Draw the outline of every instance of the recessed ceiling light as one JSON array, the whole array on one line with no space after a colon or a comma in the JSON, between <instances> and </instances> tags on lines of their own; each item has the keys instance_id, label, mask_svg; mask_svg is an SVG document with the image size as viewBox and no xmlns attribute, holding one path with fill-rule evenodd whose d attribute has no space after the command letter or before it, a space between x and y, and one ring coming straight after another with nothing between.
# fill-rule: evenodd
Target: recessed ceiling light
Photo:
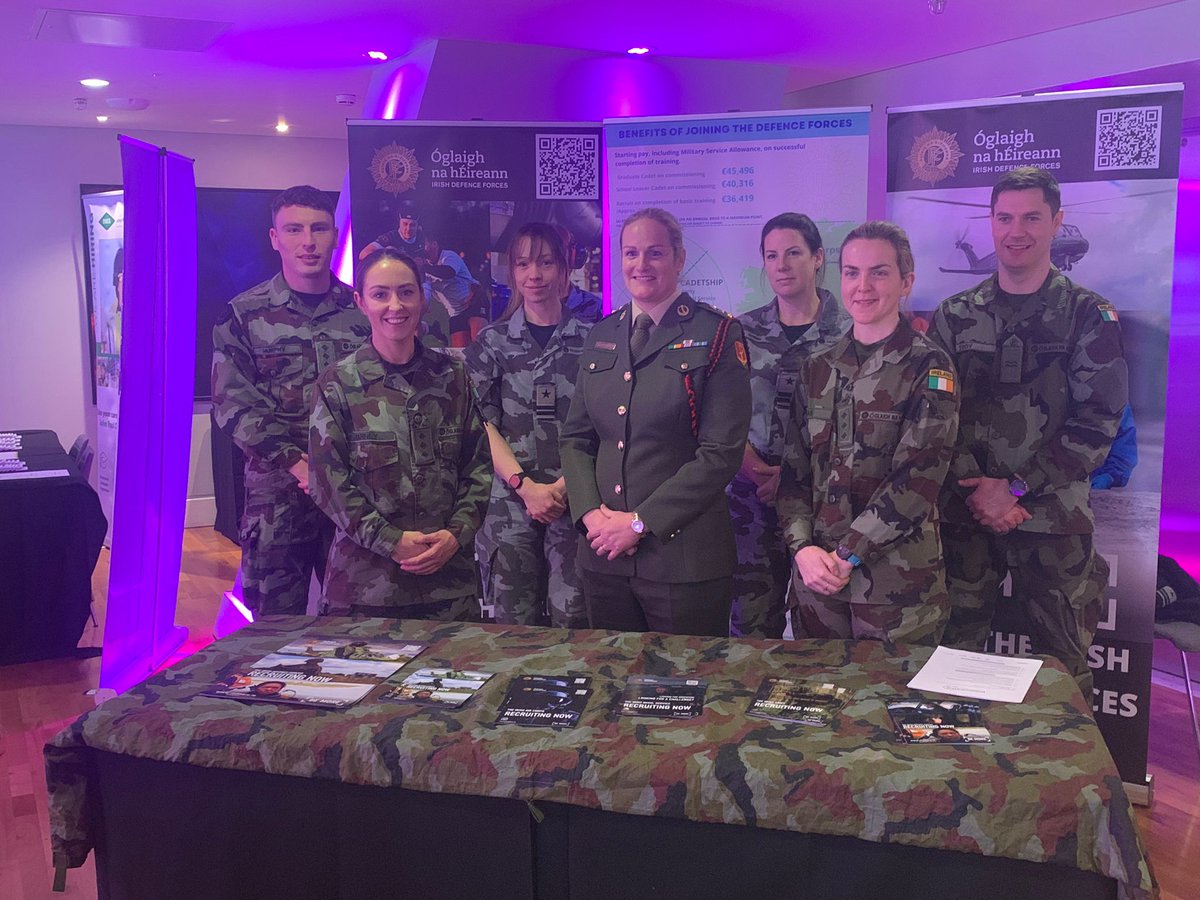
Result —
<instances>
[{"instance_id":1,"label":"recessed ceiling light","mask_svg":"<svg viewBox=\"0 0 1200 900\"><path fill-rule=\"evenodd\" d=\"M102 78L90 77L79 80L81 85L89 88L98 89L109 86L110 82Z\"/></svg>"},{"instance_id":2,"label":"recessed ceiling light","mask_svg":"<svg viewBox=\"0 0 1200 900\"><path fill-rule=\"evenodd\" d=\"M109 117L106 115L97 115L96 118L97 122L103 123L108 121Z\"/></svg>"},{"instance_id":3,"label":"recessed ceiling light","mask_svg":"<svg viewBox=\"0 0 1200 900\"><path fill-rule=\"evenodd\" d=\"M288 132L290 126L286 122L281 120L276 124L275 129L278 133L282 134Z\"/></svg>"},{"instance_id":4,"label":"recessed ceiling light","mask_svg":"<svg viewBox=\"0 0 1200 900\"><path fill-rule=\"evenodd\" d=\"M628 49L627 53L633 55L642 55L646 54L650 52L650 48L646 47L632 47Z\"/></svg>"},{"instance_id":5,"label":"recessed ceiling light","mask_svg":"<svg viewBox=\"0 0 1200 900\"><path fill-rule=\"evenodd\" d=\"M369 50L366 55L371 59L378 61L385 61L389 58L387 54L382 51L376 50Z\"/></svg>"}]
</instances>

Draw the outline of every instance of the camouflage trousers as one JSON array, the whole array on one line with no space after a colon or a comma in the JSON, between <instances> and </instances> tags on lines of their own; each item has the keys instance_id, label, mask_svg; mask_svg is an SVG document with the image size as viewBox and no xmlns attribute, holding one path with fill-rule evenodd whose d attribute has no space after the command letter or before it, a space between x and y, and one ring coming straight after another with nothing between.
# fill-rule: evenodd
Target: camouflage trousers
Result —
<instances>
[{"instance_id":1,"label":"camouflage trousers","mask_svg":"<svg viewBox=\"0 0 1200 900\"><path fill-rule=\"evenodd\" d=\"M942 531L952 609L944 640L945 645L979 651L983 650L990 635L993 616L1006 575L1012 575L1012 602L1019 604L1034 652L1057 657L1073 675L1087 702L1091 704L1092 678L1086 657L1099 621L1110 568L1093 547L1092 534L1056 535L1021 532L999 535L971 526L943 525Z\"/></svg>"},{"instance_id":2,"label":"camouflage trousers","mask_svg":"<svg viewBox=\"0 0 1200 900\"><path fill-rule=\"evenodd\" d=\"M542 625L547 623L560 628L587 628L587 614L576 564L578 534L568 512L546 525L529 518L521 501L493 496L484 522L476 538L476 548L483 580L485 602L493 605L496 622L504 624Z\"/></svg>"},{"instance_id":3,"label":"camouflage trousers","mask_svg":"<svg viewBox=\"0 0 1200 900\"><path fill-rule=\"evenodd\" d=\"M335 526L299 487L294 478L284 470L268 473L246 471L245 508L240 529L243 603L256 614L305 614L313 571L323 582L327 555Z\"/></svg>"},{"instance_id":4,"label":"camouflage trousers","mask_svg":"<svg viewBox=\"0 0 1200 900\"><path fill-rule=\"evenodd\" d=\"M726 490L736 543L737 563L733 577L733 599L730 622L731 636L764 639L782 637L785 627L785 605L790 583L791 563L790 554L783 540L775 508L758 500L753 482L737 474Z\"/></svg>"},{"instance_id":5,"label":"camouflage trousers","mask_svg":"<svg viewBox=\"0 0 1200 900\"><path fill-rule=\"evenodd\" d=\"M352 616L387 617L445 622L479 622L481 618L479 602L475 596L465 596L441 601L398 607L384 607L353 604L342 614Z\"/></svg>"}]
</instances>

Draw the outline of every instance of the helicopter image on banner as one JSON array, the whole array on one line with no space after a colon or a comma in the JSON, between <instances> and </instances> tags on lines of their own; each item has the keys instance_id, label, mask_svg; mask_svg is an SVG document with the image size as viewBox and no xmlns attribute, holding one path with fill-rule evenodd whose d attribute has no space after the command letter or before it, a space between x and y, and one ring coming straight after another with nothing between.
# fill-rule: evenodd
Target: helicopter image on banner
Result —
<instances>
[{"instance_id":1,"label":"helicopter image on banner","mask_svg":"<svg viewBox=\"0 0 1200 900\"><path fill-rule=\"evenodd\" d=\"M1081 261L1090 249L1090 244L1078 226L1063 221L1051 241L1051 263L1061 271L1070 271L1075 264ZM942 273L987 276L997 272L997 260L995 251L981 256L977 255L973 246L966 239L965 229L955 241L955 248L963 253L966 259L966 268L938 267ZM1167 191L1152 191L1062 205L1063 210L1091 204L1171 192ZM916 201L990 209L990 204L921 197L911 197ZM1108 215L1112 213L1097 211L1079 211L1083 214ZM989 214L969 217L975 219L991 218Z\"/></svg>"}]
</instances>

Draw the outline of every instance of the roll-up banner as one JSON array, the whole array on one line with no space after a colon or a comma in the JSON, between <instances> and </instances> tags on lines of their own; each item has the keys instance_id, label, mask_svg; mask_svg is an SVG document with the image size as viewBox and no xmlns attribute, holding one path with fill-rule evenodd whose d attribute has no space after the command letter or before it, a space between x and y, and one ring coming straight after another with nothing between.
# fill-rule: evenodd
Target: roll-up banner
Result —
<instances>
[{"instance_id":1,"label":"roll-up banner","mask_svg":"<svg viewBox=\"0 0 1200 900\"><path fill-rule=\"evenodd\" d=\"M692 297L736 314L762 305L773 298L763 273L759 247L761 227L772 217L787 210L809 215L821 229L829 272L838 270L837 250L844 235L866 216L869 108L854 108L606 120L604 124L608 175L606 211L608 227L613 307L628 301L620 273L619 226L630 214L644 207L660 207L675 215L682 225L687 256L680 284ZM838 278L827 278L824 286L838 295Z\"/></svg>"},{"instance_id":2,"label":"roll-up banner","mask_svg":"<svg viewBox=\"0 0 1200 900\"><path fill-rule=\"evenodd\" d=\"M110 524L113 520L120 385L121 323L123 311L124 267L124 194L122 190L82 195L87 240L91 295L92 362L97 422L96 485L105 517ZM110 543L111 525L105 539L106 546Z\"/></svg>"},{"instance_id":3,"label":"roll-up banner","mask_svg":"<svg viewBox=\"0 0 1200 900\"><path fill-rule=\"evenodd\" d=\"M1094 675L1093 711L1122 777L1136 799L1145 795L1155 588L1182 100L1181 85L1166 85L975 101L961 104L888 110L888 215L908 231L918 266L912 301L915 313L926 316L944 299L993 276L997 267L989 223L990 190L1001 174L1019 166L1041 166L1060 181L1065 216L1051 246L1052 263L1075 282L1103 296L1117 308L1130 375L1130 404L1136 436L1136 464L1126 482L1090 492L1096 520L1095 543L1111 568L1105 607L1088 659ZM1023 654L1030 650L1029 630L1011 603L1000 605L989 648L996 652ZM1126 467L1131 460L1129 437L1120 451Z\"/></svg>"},{"instance_id":4,"label":"roll-up banner","mask_svg":"<svg viewBox=\"0 0 1200 900\"><path fill-rule=\"evenodd\" d=\"M502 313L510 296L506 253L511 236L525 223L537 221L559 225L569 237L573 286L598 294L602 284L601 131L598 124L560 123L483 123L350 121L348 128L353 244L356 259L381 246L395 247L413 256L424 267L426 303L422 338L433 345L465 347L482 326Z\"/></svg>"}]
</instances>

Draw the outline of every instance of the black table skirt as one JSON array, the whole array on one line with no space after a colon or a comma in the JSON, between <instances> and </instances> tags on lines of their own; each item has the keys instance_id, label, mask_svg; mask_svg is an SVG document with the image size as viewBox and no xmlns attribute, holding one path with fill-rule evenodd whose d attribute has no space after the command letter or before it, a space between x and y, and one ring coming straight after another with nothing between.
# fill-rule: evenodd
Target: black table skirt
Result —
<instances>
[{"instance_id":1,"label":"black table skirt","mask_svg":"<svg viewBox=\"0 0 1200 900\"><path fill-rule=\"evenodd\" d=\"M348 785L341 782L197 767L96 751L95 795L90 799L97 830L97 875L100 900L242 900L317 900L410 897L437 898L687 898L847 898L1008 900L1012 897L1085 900L1117 897L1116 881L1067 867L819 835L619 814L571 806Z\"/></svg>"}]
</instances>

